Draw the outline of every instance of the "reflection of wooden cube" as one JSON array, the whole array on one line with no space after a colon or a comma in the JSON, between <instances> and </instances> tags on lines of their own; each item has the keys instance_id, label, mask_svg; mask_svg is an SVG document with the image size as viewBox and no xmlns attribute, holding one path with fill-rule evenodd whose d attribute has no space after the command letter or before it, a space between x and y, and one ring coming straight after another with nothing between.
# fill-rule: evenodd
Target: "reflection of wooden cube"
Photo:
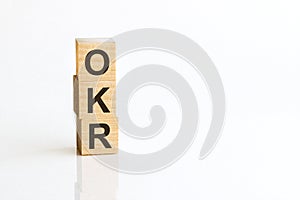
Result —
<instances>
[{"instance_id":1,"label":"reflection of wooden cube","mask_svg":"<svg viewBox=\"0 0 300 200\"><path fill-rule=\"evenodd\" d=\"M104 166L97 160L97 156L90 157L88 156L77 156L77 181L75 185L75 200L96 200L100 199L111 200L117 200L118 178L118 172ZM111 157L117 162L118 158L117 155L104 155Z\"/></svg>"},{"instance_id":2,"label":"reflection of wooden cube","mask_svg":"<svg viewBox=\"0 0 300 200\"><path fill-rule=\"evenodd\" d=\"M90 82L106 81L110 81L115 82L116 76L116 67L115 63L116 55L116 49L115 42L110 39L76 39L76 73L78 77L81 82L85 81ZM89 67L93 71L101 73L101 70L105 71L106 67L107 68L106 72L100 75L94 75L88 72Z\"/></svg>"},{"instance_id":3,"label":"reflection of wooden cube","mask_svg":"<svg viewBox=\"0 0 300 200\"><path fill-rule=\"evenodd\" d=\"M81 155L108 154L115 153L117 152L118 144L118 128L115 113L116 78L115 67L115 58L116 54L115 43L109 39L76 39L76 74L73 78L74 102L74 111L77 116L77 146Z\"/></svg>"}]
</instances>

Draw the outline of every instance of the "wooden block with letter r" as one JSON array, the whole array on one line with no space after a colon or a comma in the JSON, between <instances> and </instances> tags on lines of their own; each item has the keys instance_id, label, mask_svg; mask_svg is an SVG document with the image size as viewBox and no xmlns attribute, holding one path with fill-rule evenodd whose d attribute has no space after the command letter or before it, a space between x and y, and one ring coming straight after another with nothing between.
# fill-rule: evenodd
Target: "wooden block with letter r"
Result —
<instances>
[{"instance_id":1,"label":"wooden block with letter r","mask_svg":"<svg viewBox=\"0 0 300 200\"><path fill-rule=\"evenodd\" d=\"M118 125L115 118L106 118L101 120L95 119L96 120L88 119L89 120L81 119L77 119L77 146L80 154L83 155L109 154L117 153L118 149Z\"/></svg>"}]
</instances>

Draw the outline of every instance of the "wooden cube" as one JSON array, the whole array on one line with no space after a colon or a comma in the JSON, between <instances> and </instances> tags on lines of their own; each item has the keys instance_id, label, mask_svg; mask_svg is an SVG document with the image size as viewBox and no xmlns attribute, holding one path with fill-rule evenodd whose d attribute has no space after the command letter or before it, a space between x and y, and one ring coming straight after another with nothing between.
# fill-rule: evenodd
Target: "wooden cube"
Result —
<instances>
[{"instance_id":1,"label":"wooden cube","mask_svg":"<svg viewBox=\"0 0 300 200\"><path fill-rule=\"evenodd\" d=\"M115 42L110 39L76 39L76 74L81 82L87 81L87 82L110 81L115 82L116 76L116 49Z\"/></svg>"},{"instance_id":2,"label":"wooden cube","mask_svg":"<svg viewBox=\"0 0 300 200\"><path fill-rule=\"evenodd\" d=\"M89 120L82 119L78 119L77 132L77 144L80 155L85 155L108 154L113 154L118 152L118 125L115 119L116 118L106 119L97 120L99 119L94 120L88 119Z\"/></svg>"},{"instance_id":3,"label":"wooden cube","mask_svg":"<svg viewBox=\"0 0 300 200\"><path fill-rule=\"evenodd\" d=\"M88 82L80 82L76 76L74 79L74 111L79 119L95 118L95 114L98 119L103 118L111 117L111 116L115 117L116 109L116 103L115 99L116 95L116 83L110 81Z\"/></svg>"}]
</instances>

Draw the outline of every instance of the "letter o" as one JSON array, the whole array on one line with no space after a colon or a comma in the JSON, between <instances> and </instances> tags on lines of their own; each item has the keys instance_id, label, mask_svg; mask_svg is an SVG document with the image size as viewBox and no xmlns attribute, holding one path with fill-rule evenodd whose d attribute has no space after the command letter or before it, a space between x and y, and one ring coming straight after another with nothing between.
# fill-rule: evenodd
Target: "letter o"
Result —
<instances>
[{"instance_id":1,"label":"letter o","mask_svg":"<svg viewBox=\"0 0 300 200\"><path fill-rule=\"evenodd\" d=\"M109 67L109 58L108 54L104 51L99 49L97 49L90 51L86 56L85 61L85 65L86 69L90 74L95 75L101 75L105 73L108 69ZM93 55L96 55L94 54L99 54L103 57L104 61L104 64L101 70L97 71L96 72L93 68L92 70L91 64L90 62Z\"/></svg>"}]
</instances>

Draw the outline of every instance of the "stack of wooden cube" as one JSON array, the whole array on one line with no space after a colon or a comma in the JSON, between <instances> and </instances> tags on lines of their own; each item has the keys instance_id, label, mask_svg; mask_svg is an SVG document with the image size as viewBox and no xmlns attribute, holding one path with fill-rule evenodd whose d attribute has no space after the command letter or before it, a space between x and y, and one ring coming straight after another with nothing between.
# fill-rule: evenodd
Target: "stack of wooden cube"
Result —
<instances>
[{"instance_id":1,"label":"stack of wooden cube","mask_svg":"<svg viewBox=\"0 0 300 200\"><path fill-rule=\"evenodd\" d=\"M80 154L85 155L108 154L117 153L118 147L118 130L117 119L115 114L116 108L115 104L116 88L116 46L114 41L110 39L76 39L76 74L73 78L74 100L74 112L76 113L77 147Z\"/></svg>"}]
</instances>

